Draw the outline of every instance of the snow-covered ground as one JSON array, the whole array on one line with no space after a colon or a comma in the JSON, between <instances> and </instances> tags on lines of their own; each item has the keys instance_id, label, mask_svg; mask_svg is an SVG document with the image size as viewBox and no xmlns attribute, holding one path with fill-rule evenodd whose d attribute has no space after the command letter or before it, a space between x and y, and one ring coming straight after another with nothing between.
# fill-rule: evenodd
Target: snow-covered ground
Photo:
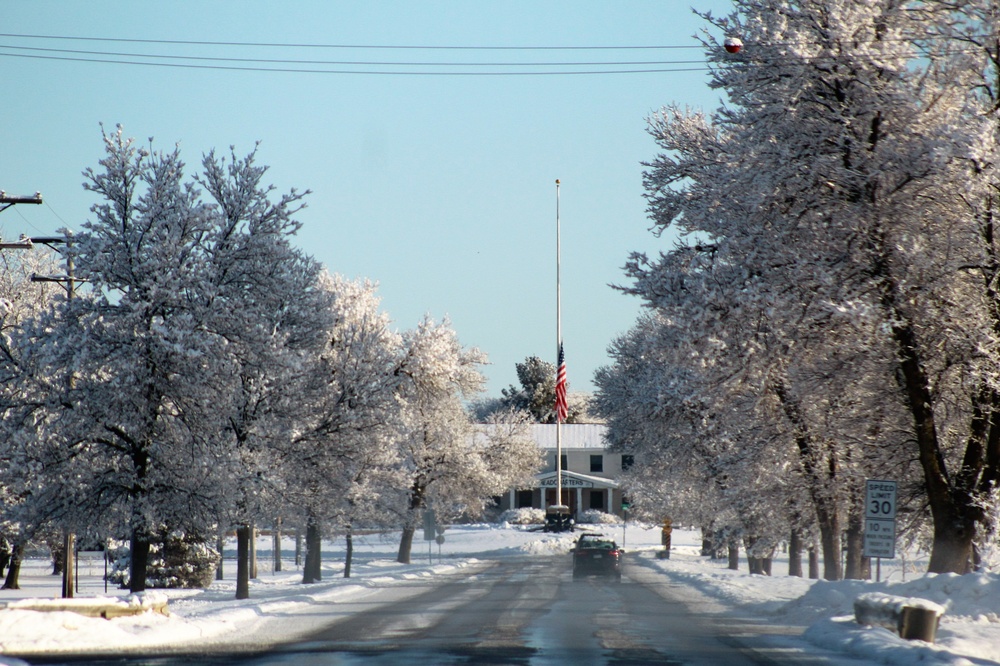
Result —
<instances>
[{"instance_id":1,"label":"snow-covered ground","mask_svg":"<svg viewBox=\"0 0 1000 666\"><path fill-rule=\"evenodd\" d=\"M411 566L394 562L398 535L356 537L352 578L342 578L344 542L338 539L325 544L324 582L305 586L295 566L293 541L283 543L283 572L271 571L271 538L261 537L258 549L258 578L251 583L251 599L235 601L235 562L224 561L227 578L205 590L172 590L152 592L168 596L170 616L151 612L108 620L67 612L41 612L9 608L0 610L0 654L158 649L200 645L244 644L249 640L260 646L288 638L289 617L294 615L296 631L303 633L329 619L309 611L319 605L379 600L380 595L405 594L408 581L477 570L488 559L566 553L574 539L504 526L479 525L450 527L443 546L416 541ZM627 525L601 528L625 544L630 562L655 569L716 599L733 613L774 616L778 623L804 626L803 641L851 656L886 664L1000 664L1000 575L932 576L920 574L922 560L882 562L882 583L853 581L829 582L787 577L787 560L776 558L772 577L755 576L726 569L726 564L699 556L698 532L674 529L672 556L666 561L653 557L660 544L659 529ZM876 591L931 600L947 607L934 645L900 639L886 629L857 626L853 619L853 601L860 593ZM45 559L30 559L23 564L20 591L0 590L0 606L20 599L57 598L61 584ZM125 597L128 592L103 586L104 563L99 554L84 554L79 563L79 597Z\"/></svg>"}]
</instances>

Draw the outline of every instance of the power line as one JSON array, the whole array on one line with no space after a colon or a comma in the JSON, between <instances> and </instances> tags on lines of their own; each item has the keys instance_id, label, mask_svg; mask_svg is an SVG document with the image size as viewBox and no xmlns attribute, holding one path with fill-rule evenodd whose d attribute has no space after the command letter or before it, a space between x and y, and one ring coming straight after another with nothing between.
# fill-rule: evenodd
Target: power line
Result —
<instances>
[{"instance_id":1,"label":"power line","mask_svg":"<svg viewBox=\"0 0 1000 666\"><path fill-rule=\"evenodd\" d=\"M126 43L212 46L283 48L363 49L374 50L457 50L480 51L525 51L630 50L684 49L701 49L701 45L580 45L558 46L550 45L528 46L472 45L394 45L348 44L285 43L214 41L120 38L0 33L0 37L32 39L90 41Z\"/></svg>"},{"instance_id":2,"label":"power line","mask_svg":"<svg viewBox=\"0 0 1000 666\"><path fill-rule=\"evenodd\" d=\"M96 57L92 58L16 53L0 53L0 57L9 57L76 62L193 69L258 72L322 74L390 75L403 76L533 76L633 74L708 71L708 66L686 68L653 68L631 69L521 71L440 71L394 70L340 69L322 69L196 64L177 62L147 62Z\"/></svg>"},{"instance_id":3,"label":"power line","mask_svg":"<svg viewBox=\"0 0 1000 666\"><path fill-rule=\"evenodd\" d=\"M657 60L517 61L469 61L330 60L284 59L201 55L156 54L23 46L4 44L0 46L0 56L74 62L212 70L311 74L349 74L403 76L549 76L631 74L705 71L709 68L701 60ZM387 50L474 51L594 51L703 48L697 45L689 46L456 46L287 43L178 40L44 35L26 35L0 32L2 38L143 44L230 47ZM479 71L487 68L505 68L499 71Z\"/></svg>"},{"instance_id":4,"label":"power line","mask_svg":"<svg viewBox=\"0 0 1000 666\"><path fill-rule=\"evenodd\" d=\"M335 49L346 50L397 50L460 51L611 51L704 49L705 45L701 43L693 44L599 45L458 45L312 43L280 42L249 42L218 40L193 40L105 37L7 33L0 33L0 37L36 40L50 40L198 46L271 48ZM914 38L909 35L895 38L882 37L880 41L914 42ZM919 41L948 40L948 35L923 35ZM966 37L980 39L992 38L992 33L964 35ZM772 42L768 46L788 46L794 42Z\"/></svg>"},{"instance_id":5,"label":"power line","mask_svg":"<svg viewBox=\"0 0 1000 666\"><path fill-rule=\"evenodd\" d=\"M567 66L577 67L588 66L650 66L702 64L704 60L691 60L669 61L659 60L647 61L577 61L573 62L561 61L480 61L476 62L438 61L319 60L252 58L246 58L215 56L196 56L80 50L16 46L7 44L0 44L0 49L35 52L122 58L146 58L153 59L272 64L373 66L398 66L415 67L420 66L443 67L544 67Z\"/></svg>"},{"instance_id":6,"label":"power line","mask_svg":"<svg viewBox=\"0 0 1000 666\"><path fill-rule=\"evenodd\" d=\"M10 57L73 62L231 71L342 75L422 76L439 77L610 75L699 72L710 71L713 67L703 60L596 60L574 61L428 61L376 60L318 60L123 52L25 46L0 43L0 57ZM0 32L0 38L197 46L332 49L464 51L587 51L689 49L704 49L706 45L544 46L459 46L285 43L209 41L14 34ZM808 61L824 60L830 55L801 58ZM481 71L492 67L495 71Z\"/></svg>"}]
</instances>

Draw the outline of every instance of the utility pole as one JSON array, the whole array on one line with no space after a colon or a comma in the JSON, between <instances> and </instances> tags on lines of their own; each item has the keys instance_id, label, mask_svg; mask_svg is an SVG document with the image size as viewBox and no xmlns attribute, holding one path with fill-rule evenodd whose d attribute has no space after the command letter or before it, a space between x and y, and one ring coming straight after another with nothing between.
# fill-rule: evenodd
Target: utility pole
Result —
<instances>
[{"instance_id":1,"label":"utility pole","mask_svg":"<svg viewBox=\"0 0 1000 666\"><path fill-rule=\"evenodd\" d=\"M67 530L64 535L62 598L73 598L75 589L75 556L76 540L74 532ZM27 237L22 235L17 242L0 242L0 249L32 249L35 244L43 244L57 251L55 245L69 245L71 241L71 234L67 229L65 237ZM67 298L72 299L75 289L74 263L72 253L64 253L68 273L63 276L31 276L32 282L56 282L62 284L67 292ZM37 192L32 196L10 196L0 189L0 213L16 204L43 204L41 192Z\"/></svg>"},{"instance_id":2,"label":"utility pole","mask_svg":"<svg viewBox=\"0 0 1000 666\"><path fill-rule=\"evenodd\" d=\"M63 253L66 261L67 273L63 275L51 276L40 276L35 274L30 277L32 282L54 282L62 284L67 292L67 297L72 299L75 293L76 280L72 253L68 252L64 253L55 246L72 245L72 233L66 230L66 236L35 236L27 238L23 237L29 244L42 244L58 252Z\"/></svg>"},{"instance_id":3,"label":"utility pole","mask_svg":"<svg viewBox=\"0 0 1000 666\"><path fill-rule=\"evenodd\" d=\"M39 204L43 203L41 192L37 192L32 196L8 196L5 191L0 190L0 212L16 204Z\"/></svg>"},{"instance_id":4,"label":"utility pole","mask_svg":"<svg viewBox=\"0 0 1000 666\"><path fill-rule=\"evenodd\" d=\"M73 598L75 590L75 556L76 540L75 533L67 530L64 534L64 548L62 566L62 598ZM30 250L37 244L45 245L58 252L56 245L70 245L72 236L67 229L66 235L58 237L27 237L23 235L15 242L0 242L0 249L17 249ZM64 253L68 273L63 276L47 276L31 275L31 282L55 282L61 284L66 289L68 298L72 300L75 290L74 261L71 253ZM0 190L0 212L13 205L20 203L39 204L43 202L39 192L33 197L10 197Z\"/></svg>"},{"instance_id":5,"label":"utility pole","mask_svg":"<svg viewBox=\"0 0 1000 666\"><path fill-rule=\"evenodd\" d=\"M59 276L40 276L34 273L31 277L31 282L53 282L61 284L66 290L68 299L72 299L75 292L74 260L71 252L64 252L54 246L70 245L72 241L72 234L66 229L66 236L45 237L41 236L27 238L28 245L40 244L45 245L54 250L62 253L66 261L67 274ZM76 533L67 529L64 533L64 544L62 575L62 598L73 598L77 581L75 576L76 560L75 554L76 544ZM70 381L70 389L73 385L72 375Z\"/></svg>"}]
</instances>

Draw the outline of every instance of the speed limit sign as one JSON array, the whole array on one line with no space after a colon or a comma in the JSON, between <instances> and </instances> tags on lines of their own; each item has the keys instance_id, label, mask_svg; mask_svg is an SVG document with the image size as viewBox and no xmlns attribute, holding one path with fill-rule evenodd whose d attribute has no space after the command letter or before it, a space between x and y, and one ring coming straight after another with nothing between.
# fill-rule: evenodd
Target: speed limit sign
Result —
<instances>
[{"instance_id":1,"label":"speed limit sign","mask_svg":"<svg viewBox=\"0 0 1000 666\"><path fill-rule=\"evenodd\" d=\"M896 505L897 481L875 480L868 479L866 483L865 517L871 519L894 520L896 516Z\"/></svg>"},{"instance_id":2,"label":"speed limit sign","mask_svg":"<svg viewBox=\"0 0 1000 666\"><path fill-rule=\"evenodd\" d=\"M897 482L886 480L866 480L865 509L865 528L863 550L864 556L891 559L895 557L895 527Z\"/></svg>"}]
</instances>

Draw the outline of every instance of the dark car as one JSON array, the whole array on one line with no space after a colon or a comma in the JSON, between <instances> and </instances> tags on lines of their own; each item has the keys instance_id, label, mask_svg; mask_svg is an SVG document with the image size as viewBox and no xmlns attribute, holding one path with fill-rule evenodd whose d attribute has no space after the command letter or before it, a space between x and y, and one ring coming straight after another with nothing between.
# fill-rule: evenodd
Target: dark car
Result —
<instances>
[{"instance_id":1,"label":"dark car","mask_svg":"<svg viewBox=\"0 0 1000 666\"><path fill-rule=\"evenodd\" d=\"M579 538L573 551L573 578L577 579L589 575L600 575L613 578L617 581L621 581L621 562L624 551L620 549L614 540L602 535L586 534Z\"/></svg>"},{"instance_id":2,"label":"dark car","mask_svg":"<svg viewBox=\"0 0 1000 666\"><path fill-rule=\"evenodd\" d=\"M551 505L546 510L544 531L549 532L559 532L572 531L574 528L574 522L571 516L569 507L565 505Z\"/></svg>"}]
</instances>

